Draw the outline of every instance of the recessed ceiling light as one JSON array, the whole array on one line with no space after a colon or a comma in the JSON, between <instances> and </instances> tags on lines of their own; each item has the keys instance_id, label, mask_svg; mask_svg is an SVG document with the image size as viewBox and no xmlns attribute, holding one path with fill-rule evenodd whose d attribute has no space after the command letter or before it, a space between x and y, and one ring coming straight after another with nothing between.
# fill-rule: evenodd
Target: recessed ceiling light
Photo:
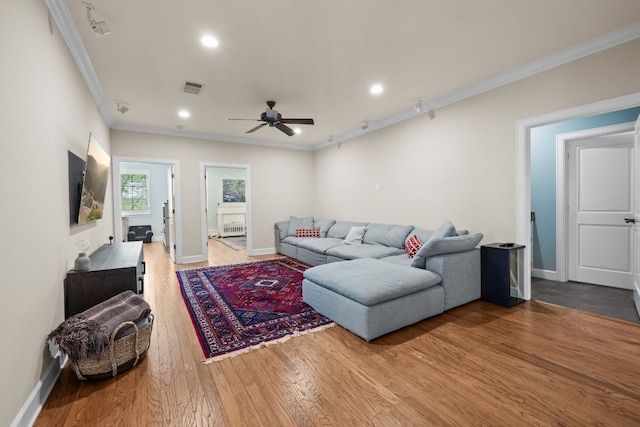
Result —
<instances>
[{"instance_id":1,"label":"recessed ceiling light","mask_svg":"<svg viewBox=\"0 0 640 427\"><path fill-rule=\"evenodd\" d=\"M210 48L214 48L218 46L219 44L218 40L214 37L210 35L206 35L201 38L201 43L205 46Z\"/></svg>"},{"instance_id":2,"label":"recessed ceiling light","mask_svg":"<svg viewBox=\"0 0 640 427\"><path fill-rule=\"evenodd\" d=\"M380 84L375 84L371 86L370 91L372 94L377 95L382 93L384 89L382 85Z\"/></svg>"},{"instance_id":3,"label":"recessed ceiling light","mask_svg":"<svg viewBox=\"0 0 640 427\"><path fill-rule=\"evenodd\" d=\"M301 133L301 129L299 128L294 128L293 130L295 134L299 134Z\"/></svg>"},{"instance_id":4,"label":"recessed ceiling light","mask_svg":"<svg viewBox=\"0 0 640 427\"><path fill-rule=\"evenodd\" d=\"M182 118L189 118L190 116L190 115L189 111L185 110L180 110L178 113L178 115Z\"/></svg>"}]
</instances>

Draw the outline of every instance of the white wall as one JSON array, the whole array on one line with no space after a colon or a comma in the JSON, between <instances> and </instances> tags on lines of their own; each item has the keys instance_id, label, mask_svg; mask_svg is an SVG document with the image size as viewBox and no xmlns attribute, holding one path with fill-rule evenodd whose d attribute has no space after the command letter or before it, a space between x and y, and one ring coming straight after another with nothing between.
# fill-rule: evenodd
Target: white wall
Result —
<instances>
[{"instance_id":1,"label":"white wall","mask_svg":"<svg viewBox=\"0 0 640 427\"><path fill-rule=\"evenodd\" d=\"M0 48L3 58L0 68L0 130L0 177L3 207L0 211L0 222L2 226L2 255L0 261L0 335L4 345L0 355L0 425L7 426L12 423L51 360L45 341L47 334L64 319L63 296L63 281L77 254L75 242L87 238L92 244L91 252L108 240L108 236L113 234L111 180L108 188L103 219L89 225L70 227L67 158L68 149L86 161L89 132L94 133L102 146L109 152L109 131L72 58L55 25L49 21L47 7L43 1L10 1L0 5Z\"/></svg>"},{"instance_id":2,"label":"white wall","mask_svg":"<svg viewBox=\"0 0 640 427\"><path fill-rule=\"evenodd\" d=\"M412 224L418 227L433 229L449 218L456 226L485 233L484 242L515 241L516 234L516 122L521 119L640 91L640 39L522 80L436 111L433 121L426 114L316 152L314 212L316 217ZM380 191L375 190L376 183L380 183Z\"/></svg>"},{"instance_id":3,"label":"white wall","mask_svg":"<svg viewBox=\"0 0 640 427\"><path fill-rule=\"evenodd\" d=\"M181 218L176 219L182 224L182 258L201 256L203 239L207 237L201 232L201 216L204 212L200 196L200 162L243 164L250 164L250 173L252 213L252 241L254 250L274 247L273 225L276 221L288 219L290 215L312 215L313 195L313 153L308 151L282 149L170 136L118 130L111 130L112 155L133 158L151 157L158 160L165 159L177 159L180 163Z\"/></svg>"}]
</instances>

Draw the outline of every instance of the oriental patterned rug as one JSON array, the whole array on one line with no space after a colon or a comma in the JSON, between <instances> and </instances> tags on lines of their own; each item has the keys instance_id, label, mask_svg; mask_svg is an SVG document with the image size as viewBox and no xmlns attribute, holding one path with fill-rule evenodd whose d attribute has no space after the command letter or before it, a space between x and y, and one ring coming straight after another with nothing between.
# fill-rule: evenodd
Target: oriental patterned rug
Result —
<instances>
[{"instance_id":1,"label":"oriental patterned rug","mask_svg":"<svg viewBox=\"0 0 640 427\"><path fill-rule=\"evenodd\" d=\"M280 258L247 263L182 270L176 272L184 300L206 358L205 363L223 359L268 345L284 341L292 337L333 326L333 322L315 311L302 300L302 286L303 272L310 266L289 258Z\"/></svg>"}]
</instances>

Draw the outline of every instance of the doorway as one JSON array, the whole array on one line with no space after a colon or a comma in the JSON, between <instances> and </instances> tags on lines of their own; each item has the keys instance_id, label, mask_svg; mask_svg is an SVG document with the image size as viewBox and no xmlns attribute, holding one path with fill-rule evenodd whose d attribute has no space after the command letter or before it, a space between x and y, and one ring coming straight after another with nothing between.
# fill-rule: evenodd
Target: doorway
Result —
<instances>
[{"instance_id":1,"label":"doorway","mask_svg":"<svg viewBox=\"0 0 640 427\"><path fill-rule=\"evenodd\" d=\"M525 299L531 299L531 294L532 250L531 246L533 225L532 218L532 202L531 185L532 181L531 152L532 131L540 127L568 120L575 119L632 108L637 108L640 104L640 92L633 94L572 108L522 120L517 122L517 144L516 148L517 162L517 184L516 235L517 241L526 244L524 270L525 275L524 292Z\"/></svg>"},{"instance_id":2,"label":"doorway","mask_svg":"<svg viewBox=\"0 0 640 427\"><path fill-rule=\"evenodd\" d=\"M207 253L208 242L210 238L233 240L228 246L241 250L243 245L247 255L252 255L251 216L250 167L245 164L233 164L201 162L201 203L204 208L202 216L203 253Z\"/></svg>"},{"instance_id":3,"label":"doorway","mask_svg":"<svg viewBox=\"0 0 640 427\"><path fill-rule=\"evenodd\" d=\"M114 232L116 241L127 241L127 227L137 225L151 225L153 234L152 241L162 241L173 263L180 263L182 258L180 217L179 186L179 160L164 160L140 158L128 158L113 156L113 165ZM139 212L131 212L123 210L122 182L121 173L127 173L145 176L147 186L144 192L146 208Z\"/></svg>"}]
</instances>

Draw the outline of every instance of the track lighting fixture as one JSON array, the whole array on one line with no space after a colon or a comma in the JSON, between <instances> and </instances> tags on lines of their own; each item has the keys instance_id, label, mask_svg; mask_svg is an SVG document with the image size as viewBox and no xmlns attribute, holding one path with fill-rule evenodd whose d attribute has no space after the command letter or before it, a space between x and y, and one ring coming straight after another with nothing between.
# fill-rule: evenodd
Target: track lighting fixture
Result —
<instances>
[{"instance_id":1,"label":"track lighting fixture","mask_svg":"<svg viewBox=\"0 0 640 427\"><path fill-rule=\"evenodd\" d=\"M101 21L97 22L92 16L90 12L95 11L95 7L93 4L86 2L81 2L87 10L87 18L90 25L94 33L94 34L102 36L111 34L110 26L105 21Z\"/></svg>"},{"instance_id":2,"label":"track lighting fixture","mask_svg":"<svg viewBox=\"0 0 640 427\"><path fill-rule=\"evenodd\" d=\"M362 130L364 130L368 129L369 125L369 122L368 121L364 121L362 126L361 127Z\"/></svg>"},{"instance_id":3,"label":"track lighting fixture","mask_svg":"<svg viewBox=\"0 0 640 427\"><path fill-rule=\"evenodd\" d=\"M422 100L419 100L414 106L415 111L419 113L420 112L422 111Z\"/></svg>"},{"instance_id":4,"label":"track lighting fixture","mask_svg":"<svg viewBox=\"0 0 640 427\"><path fill-rule=\"evenodd\" d=\"M121 113L122 114L124 114L129 111L129 107L127 105L119 103L116 103L117 109L117 111Z\"/></svg>"}]
</instances>

